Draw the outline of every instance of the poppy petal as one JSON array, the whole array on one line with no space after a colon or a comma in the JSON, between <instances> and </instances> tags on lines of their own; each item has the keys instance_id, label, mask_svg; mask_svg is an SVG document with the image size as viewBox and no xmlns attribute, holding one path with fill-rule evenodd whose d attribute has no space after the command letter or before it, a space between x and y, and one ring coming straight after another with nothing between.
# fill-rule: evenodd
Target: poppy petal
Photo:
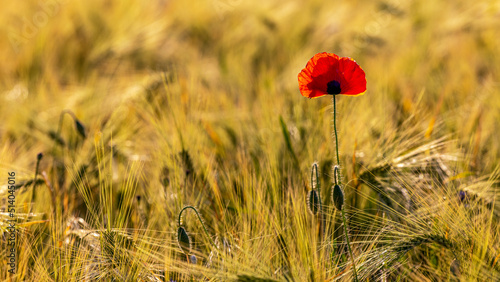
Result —
<instances>
[{"instance_id":1,"label":"poppy petal","mask_svg":"<svg viewBox=\"0 0 500 282\"><path fill-rule=\"evenodd\" d=\"M341 71L343 74L345 81L344 87L342 87L342 92L339 94L348 95L362 95L366 90L366 82L365 73L353 59L345 57L341 58L340 67Z\"/></svg>"},{"instance_id":2,"label":"poppy petal","mask_svg":"<svg viewBox=\"0 0 500 282\"><path fill-rule=\"evenodd\" d=\"M326 95L333 94L349 95L353 96L363 94L366 90L366 82L365 73L353 59L346 57L340 57L332 53L323 52L317 54L310 59L304 69L298 75L299 88L302 95L309 98L314 98Z\"/></svg>"}]
</instances>

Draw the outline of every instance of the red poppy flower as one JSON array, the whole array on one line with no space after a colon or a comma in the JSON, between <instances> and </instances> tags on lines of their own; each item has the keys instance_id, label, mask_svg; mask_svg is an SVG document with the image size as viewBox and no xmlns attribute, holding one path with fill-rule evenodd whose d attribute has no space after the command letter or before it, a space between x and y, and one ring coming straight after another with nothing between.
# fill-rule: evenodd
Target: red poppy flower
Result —
<instances>
[{"instance_id":1,"label":"red poppy flower","mask_svg":"<svg viewBox=\"0 0 500 282\"><path fill-rule=\"evenodd\" d=\"M339 94L344 95L355 96L364 94L366 90L366 82L365 73L357 63L353 59L346 57L340 57L332 53L323 52L317 54L309 60L305 68L298 74L299 88L302 95L309 98L314 98L330 94L333 95Z\"/></svg>"}]
</instances>

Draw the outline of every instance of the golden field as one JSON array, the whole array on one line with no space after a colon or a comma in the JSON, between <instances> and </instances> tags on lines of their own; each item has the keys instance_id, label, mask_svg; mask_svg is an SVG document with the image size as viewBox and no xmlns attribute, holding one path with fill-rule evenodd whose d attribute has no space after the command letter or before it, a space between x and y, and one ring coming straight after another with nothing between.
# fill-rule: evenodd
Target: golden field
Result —
<instances>
[{"instance_id":1,"label":"golden field","mask_svg":"<svg viewBox=\"0 0 500 282\"><path fill-rule=\"evenodd\" d=\"M500 3L491 0L423 1L296 1L201 0L107 1L46 0L42 1L9 1L0 12L0 88L1 94L0 113L0 281L353 281L353 261L360 281L495 281L500 279L500 169ZM297 76L309 59L320 51L354 58L366 73L367 93L358 97L338 96L337 124L347 225L353 256L347 251L342 220L331 200L335 146L332 130L332 104L330 98L307 99L299 93ZM196 206L207 232L192 208L184 211L181 222L192 242L187 256L178 245L179 212L186 206ZM307 194L313 187L320 190L322 210L315 216L308 211ZM311 167L316 162L320 177L311 184ZM37 154L43 153L37 172ZM14 272L10 256L15 253Z\"/></svg>"}]
</instances>

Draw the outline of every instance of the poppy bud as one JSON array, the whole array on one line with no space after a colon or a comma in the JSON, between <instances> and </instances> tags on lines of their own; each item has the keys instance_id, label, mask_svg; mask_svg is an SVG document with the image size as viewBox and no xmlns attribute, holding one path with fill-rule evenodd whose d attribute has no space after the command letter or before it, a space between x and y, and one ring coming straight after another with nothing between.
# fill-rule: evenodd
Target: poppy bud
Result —
<instances>
[{"instance_id":1,"label":"poppy bud","mask_svg":"<svg viewBox=\"0 0 500 282\"><path fill-rule=\"evenodd\" d=\"M468 196L466 191L460 190L459 193L459 199L461 203L462 201L462 203L466 201L467 199L468 201Z\"/></svg>"},{"instance_id":2,"label":"poppy bud","mask_svg":"<svg viewBox=\"0 0 500 282\"><path fill-rule=\"evenodd\" d=\"M183 227L179 227L178 230L177 238L178 244L180 248L185 254L189 254L191 251L191 240L185 229Z\"/></svg>"},{"instance_id":3,"label":"poppy bud","mask_svg":"<svg viewBox=\"0 0 500 282\"><path fill-rule=\"evenodd\" d=\"M50 138L54 140L55 142L61 146L65 146L65 142L59 134L54 131L50 131L46 134L48 134Z\"/></svg>"},{"instance_id":4,"label":"poppy bud","mask_svg":"<svg viewBox=\"0 0 500 282\"><path fill-rule=\"evenodd\" d=\"M86 138L86 131L84 125L77 119L75 119L75 125L78 132L83 138Z\"/></svg>"},{"instance_id":5,"label":"poppy bud","mask_svg":"<svg viewBox=\"0 0 500 282\"><path fill-rule=\"evenodd\" d=\"M344 194L340 186L336 184L335 184L333 189L332 198L333 201L336 209L340 211L342 209L344 202Z\"/></svg>"},{"instance_id":6,"label":"poppy bud","mask_svg":"<svg viewBox=\"0 0 500 282\"><path fill-rule=\"evenodd\" d=\"M43 153L40 152L37 156L37 160L40 161L43 157Z\"/></svg>"},{"instance_id":7,"label":"poppy bud","mask_svg":"<svg viewBox=\"0 0 500 282\"><path fill-rule=\"evenodd\" d=\"M307 205L310 212L314 215L316 215L320 209L321 207L321 205L319 195L317 191L315 190L310 190L307 197Z\"/></svg>"}]
</instances>

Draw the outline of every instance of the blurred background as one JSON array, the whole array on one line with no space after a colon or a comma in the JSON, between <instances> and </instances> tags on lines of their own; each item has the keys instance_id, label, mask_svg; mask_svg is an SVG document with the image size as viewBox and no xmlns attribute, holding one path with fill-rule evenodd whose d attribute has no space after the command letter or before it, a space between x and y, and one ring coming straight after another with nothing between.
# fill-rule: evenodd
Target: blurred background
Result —
<instances>
[{"instance_id":1,"label":"blurred background","mask_svg":"<svg viewBox=\"0 0 500 282\"><path fill-rule=\"evenodd\" d=\"M398 0L376 1L302 1L199 0L195 1L161 0L149 1L43 0L39 1L4 1L0 14L0 100L0 174L15 170L22 185L33 179L37 153L44 152L39 171L48 175L41 187L50 180L54 192L42 187L32 206L47 220L50 207L40 204L54 196L63 208L58 216L61 238L70 216L81 216L96 226L104 226L103 219L87 219L89 206L84 190L99 200L98 187L102 187L97 163L110 161L105 174L115 194L112 208L122 211L122 201L129 198L131 211L144 210L145 221L137 219L125 226L139 228L139 222L152 230L168 231L173 247L177 212L186 204L198 205L212 231L229 230L231 225L245 220L264 227L267 214L255 221L249 219L262 209L257 205L244 216L240 214L246 194L236 187L259 190L268 180L267 172L272 172L269 187L294 187L294 193L305 192L312 162L319 161L323 182L329 183L334 149L331 136L331 100L327 98L311 100L301 97L296 76L315 53L328 52L354 58L367 74L367 93L359 97L338 97L339 143L347 181L362 167L366 167L425 142L449 140L446 151L453 151L453 160L464 160L451 166L449 174L479 177L496 172L500 156L500 54L500 2L491 0L423 1ZM60 123L62 110L70 110L84 127L85 136L78 132L69 115ZM17 198L19 203L29 203L30 188L23 186ZM284 142L280 118L285 126L291 143ZM248 237L258 236L248 223ZM45 275L55 275L50 271L39 271Z\"/></svg>"},{"instance_id":2,"label":"blurred background","mask_svg":"<svg viewBox=\"0 0 500 282\"><path fill-rule=\"evenodd\" d=\"M61 109L71 109L90 126L119 107L129 107L160 83L162 74L172 78L179 89L178 95L172 95L173 101L191 112L195 121L225 121L242 122L261 117L267 123L274 125L279 115L289 116L297 122L316 122L303 120L299 111L327 105L329 100L307 101L300 96L297 87L297 75L311 56L324 51L354 58L366 71L368 82L368 91L364 98L340 102L352 108L344 116L370 112L369 119L349 118L349 123L354 125L350 137L361 139L367 128L381 130L397 127L407 116L412 116L425 127L432 121L446 128L444 132L456 134L467 145L479 137L477 157L481 159L481 165L474 161L473 165L492 166L500 152L498 141L492 133L498 131L497 121L499 117L498 86L500 5L495 1L439 1L431 4L420 1L341 1L327 4L320 1L271 1L259 2L240 0L156 1L145 3L137 1L95 1L49 0L4 3L1 20L1 86L3 100L1 107L3 121L1 129L4 144L8 135L21 136L28 118L46 125L56 124ZM23 147L37 138L33 131L14 145ZM11 162L13 156L2 155Z\"/></svg>"}]
</instances>

